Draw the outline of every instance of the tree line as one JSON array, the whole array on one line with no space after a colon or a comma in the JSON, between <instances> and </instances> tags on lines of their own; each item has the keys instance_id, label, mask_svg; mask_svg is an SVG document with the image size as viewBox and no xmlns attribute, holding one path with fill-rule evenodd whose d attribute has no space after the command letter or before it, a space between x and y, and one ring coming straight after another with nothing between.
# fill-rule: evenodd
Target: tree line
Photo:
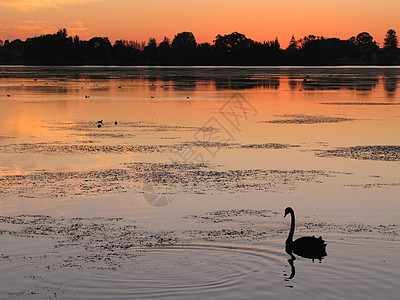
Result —
<instances>
[{"instance_id":1,"label":"tree line","mask_svg":"<svg viewBox=\"0 0 400 300\"><path fill-rule=\"evenodd\" d=\"M387 31L383 47L380 47L369 33L363 32L347 40L310 35L297 40L293 35L287 48L282 50L278 38L271 41L258 42L248 38L242 33L235 32L225 35L217 35L212 43L197 43L194 35L190 32L183 32L176 34L172 41L166 37L159 43L153 37L146 43L140 43L135 41L117 40L113 45L107 37L94 37L88 40L80 40L79 36L69 36L65 27L56 33L29 38L24 41L18 39L11 41L0 41L0 64L51 65L393 65L400 64L400 51L396 32L391 29Z\"/></svg>"}]
</instances>

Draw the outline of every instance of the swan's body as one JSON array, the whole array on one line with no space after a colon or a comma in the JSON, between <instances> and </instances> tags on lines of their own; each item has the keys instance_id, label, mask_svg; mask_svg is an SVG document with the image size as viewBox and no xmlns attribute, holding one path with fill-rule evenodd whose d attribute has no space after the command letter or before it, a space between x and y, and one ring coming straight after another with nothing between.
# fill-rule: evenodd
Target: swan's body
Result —
<instances>
[{"instance_id":1,"label":"swan's body","mask_svg":"<svg viewBox=\"0 0 400 300\"><path fill-rule=\"evenodd\" d=\"M307 258L314 259L316 258L320 260L326 255L326 244L322 237L317 238L314 236L308 236L299 238L293 241L294 230L295 226L295 218L293 209L288 206L285 210L285 216L290 213L291 217L291 224L290 231L288 237L286 241L286 252L290 254L293 253L300 256Z\"/></svg>"}]
</instances>

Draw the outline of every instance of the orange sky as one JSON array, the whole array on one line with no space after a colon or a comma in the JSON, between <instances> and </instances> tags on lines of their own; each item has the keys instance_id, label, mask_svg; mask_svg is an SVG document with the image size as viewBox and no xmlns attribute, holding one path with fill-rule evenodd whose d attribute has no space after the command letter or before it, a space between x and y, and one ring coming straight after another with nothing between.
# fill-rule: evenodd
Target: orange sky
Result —
<instances>
[{"instance_id":1,"label":"orange sky","mask_svg":"<svg viewBox=\"0 0 400 300\"><path fill-rule=\"evenodd\" d=\"M83 40L95 36L108 36L112 42L118 39L145 41L154 36L160 42L164 35L172 39L177 32L192 31L198 42L211 42L217 34L228 34L234 31L242 32L248 37L258 41L273 40L277 35L283 47L287 45L293 33L297 39L309 34L346 39L363 31L369 32L382 47L385 32L392 27L400 36L400 0L279 0L204 0L200 1L188 0L184 1L172 0L18 0L0 0L0 40L24 38L45 33L55 33L58 28L66 27L70 35L78 34Z\"/></svg>"}]
</instances>

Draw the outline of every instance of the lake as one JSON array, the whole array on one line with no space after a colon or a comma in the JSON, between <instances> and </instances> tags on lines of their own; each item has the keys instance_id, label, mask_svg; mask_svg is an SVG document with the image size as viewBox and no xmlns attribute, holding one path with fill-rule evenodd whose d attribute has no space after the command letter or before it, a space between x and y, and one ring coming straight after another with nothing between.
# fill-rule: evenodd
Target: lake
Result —
<instances>
[{"instance_id":1,"label":"lake","mask_svg":"<svg viewBox=\"0 0 400 300\"><path fill-rule=\"evenodd\" d=\"M400 67L46 67L0 66L0 297L5 298L152 299L156 298L179 299L202 297L221 299L398 299L400 184L400 112ZM313 260L299 256L292 263L284 245L290 228L290 216L284 217L284 209L289 206L294 209L296 216L295 238L303 236L322 236L326 243L326 257Z\"/></svg>"}]
</instances>

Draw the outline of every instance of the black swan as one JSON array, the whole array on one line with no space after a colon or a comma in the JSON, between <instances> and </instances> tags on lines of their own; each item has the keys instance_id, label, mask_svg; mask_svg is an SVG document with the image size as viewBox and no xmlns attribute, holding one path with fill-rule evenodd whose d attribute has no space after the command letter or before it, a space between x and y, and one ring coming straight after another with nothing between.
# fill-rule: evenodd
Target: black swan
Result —
<instances>
[{"instance_id":1,"label":"black swan","mask_svg":"<svg viewBox=\"0 0 400 300\"><path fill-rule=\"evenodd\" d=\"M291 215L291 225L289 234L285 244L286 248L286 252L294 259L293 253L302 257L313 259L311 260L317 259L321 261L323 257L327 255L326 250L326 244L322 237L317 238L314 236L309 236L301 237L293 241L293 238L295 226L295 218L293 209L290 207L285 208L285 213L284 217L289 214Z\"/></svg>"}]
</instances>

